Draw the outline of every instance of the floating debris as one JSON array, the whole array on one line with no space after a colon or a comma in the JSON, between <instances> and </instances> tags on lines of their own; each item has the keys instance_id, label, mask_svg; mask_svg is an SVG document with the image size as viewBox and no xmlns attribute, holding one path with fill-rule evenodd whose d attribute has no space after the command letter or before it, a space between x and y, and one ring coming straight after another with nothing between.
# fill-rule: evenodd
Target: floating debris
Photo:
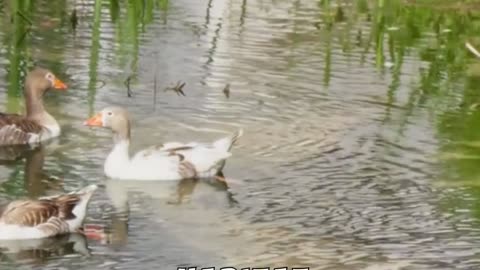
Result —
<instances>
[{"instance_id":1,"label":"floating debris","mask_svg":"<svg viewBox=\"0 0 480 270\"><path fill-rule=\"evenodd\" d=\"M96 86L96 88L97 90L103 88L106 84L107 83L103 80L99 79L97 79L97 84L100 86Z\"/></svg>"},{"instance_id":2,"label":"floating debris","mask_svg":"<svg viewBox=\"0 0 480 270\"><path fill-rule=\"evenodd\" d=\"M165 92L171 90L175 92L180 96L181 95L186 96L184 92L183 91L183 87L187 84L184 82L178 81L176 85L172 87L167 87L165 88Z\"/></svg>"},{"instance_id":3,"label":"floating debris","mask_svg":"<svg viewBox=\"0 0 480 270\"><path fill-rule=\"evenodd\" d=\"M73 9L72 14L71 12L70 20L72 27L73 31L74 29L75 31L78 24L78 19L76 9Z\"/></svg>"},{"instance_id":4,"label":"floating debris","mask_svg":"<svg viewBox=\"0 0 480 270\"><path fill-rule=\"evenodd\" d=\"M357 46L361 46L363 42L362 41L362 31L360 28L357 32L355 39L356 39L356 44Z\"/></svg>"},{"instance_id":5,"label":"floating debris","mask_svg":"<svg viewBox=\"0 0 480 270\"><path fill-rule=\"evenodd\" d=\"M394 63L389 61L387 61L384 63L384 67L389 68L393 67L394 65Z\"/></svg>"},{"instance_id":6,"label":"floating debris","mask_svg":"<svg viewBox=\"0 0 480 270\"><path fill-rule=\"evenodd\" d=\"M470 52L471 52L476 56L480 58L480 52L472 45L467 41L465 44L465 45Z\"/></svg>"},{"instance_id":7,"label":"floating debris","mask_svg":"<svg viewBox=\"0 0 480 270\"><path fill-rule=\"evenodd\" d=\"M133 75L129 75L124 82L124 83L127 88L127 95L128 97L132 97L133 92L131 91L130 84L131 79L135 76L132 74Z\"/></svg>"},{"instance_id":8,"label":"floating debris","mask_svg":"<svg viewBox=\"0 0 480 270\"><path fill-rule=\"evenodd\" d=\"M230 98L230 85L231 84L227 83L223 90L223 92L228 100L229 96Z\"/></svg>"},{"instance_id":9,"label":"floating debris","mask_svg":"<svg viewBox=\"0 0 480 270\"><path fill-rule=\"evenodd\" d=\"M339 6L336 11L335 16L335 22L341 22L345 21L346 17L345 19L345 14L342 8L342 7Z\"/></svg>"}]
</instances>

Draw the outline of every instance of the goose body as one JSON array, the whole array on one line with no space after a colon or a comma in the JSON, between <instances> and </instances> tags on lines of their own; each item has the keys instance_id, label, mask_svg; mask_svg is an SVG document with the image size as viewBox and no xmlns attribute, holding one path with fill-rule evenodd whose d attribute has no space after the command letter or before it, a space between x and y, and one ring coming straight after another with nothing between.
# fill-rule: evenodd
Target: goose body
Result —
<instances>
[{"instance_id":1,"label":"goose body","mask_svg":"<svg viewBox=\"0 0 480 270\"><path fill-rule=\"evenodd\" d=\"M37 68L28 73L25 82L24 92L26 105L26 115L0 113L0 146L11 145L36 144L60 135L60 127L56 120L44 109L43 100L43 96L47 90L51 88L64 91L67 87L63 82L56 78L52 72L41 68Z\"/></svg>"},{"instance_id":2,"label":"goose body","mask_svg":"<svg viewBox=\"0 0 480 270\"><path fill-rule=\"evenodd\" d=\"M186 143L172 142L161 145L151 147L141 151L130 157L129 153L130 135L130 124L128 113L124 109L117 107L110 107L105 109L84 123L89 126L97 126L108 127L112 129L114 133L114 147L106 159L104 166L104 172L109 178L128 180L177 180L191 178L198 178L213 177L223 169L226 159L231 156L230 150L233 144L243 134L242 129L228 137L222 138L212 143L200 143L194 142Z\"/></svg>"},{"instance_id":3,"label":"goose body","mask_svg":"<svg viewBox=\"0 0 480 270\"><path fill-rule=\"evenodd\" d=\"M87 207L93 193L97 189L97 185L90 185L80 190L66 194L40 198L36 200L19 200L11 202L0 210L0 240L40 239L73 232L78 232L86 215Z\"/></svg>"}]
</instances>

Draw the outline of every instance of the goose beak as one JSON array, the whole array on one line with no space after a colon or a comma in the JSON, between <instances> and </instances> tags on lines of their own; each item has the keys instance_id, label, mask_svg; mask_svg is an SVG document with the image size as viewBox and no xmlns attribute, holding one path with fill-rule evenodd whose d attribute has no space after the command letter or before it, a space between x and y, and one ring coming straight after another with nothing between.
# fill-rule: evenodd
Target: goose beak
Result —
<instances>
[{"instance_id":1,"label":"goose beak","mask_svg":"<svg viewBox=\"0 0 480 270\"><path fill-rule=\"evenodd\" d=\"M68 86L63 82L60 80L56 78L55 77L53 84L53 88L59 90L66 90Z\"/></svg>"},{"instance_id":2,"label":"goose beak","mask_svg":"<svg viewBox=\"0 0 480 270\"><path fill-rule=\"evenodd\" d=\"M97 113L96 115L90 118L84 122L84 125L87 126L94 126L101 127L103 126L102 113Z\"/></svg>"}]
</instances>

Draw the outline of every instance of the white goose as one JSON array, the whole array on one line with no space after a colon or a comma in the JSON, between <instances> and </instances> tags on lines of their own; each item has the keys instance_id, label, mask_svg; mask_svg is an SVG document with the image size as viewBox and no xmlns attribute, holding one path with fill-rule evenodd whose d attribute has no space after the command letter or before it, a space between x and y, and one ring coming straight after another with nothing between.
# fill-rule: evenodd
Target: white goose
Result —
<instances>
[{"instance_id":1,"label":"white goose","mask_svg":"<svg viewBox=\"0 0 480 270\"><path fill-rule=\"evenodd\" d=\"M96 126L110 128L113 132L114 146L107 158L104 165L104 171L107 176L111 178L125 180L177 180L189 178L200 178L213 177L220 173L225 164L225 160L231 156L230 150L234 142L242 135L243 131L241 130L228 137L220 139L210 144L205 144L193 142L185 144L176 142L172 142L157 146L153 146L139 152L132 157L129 156L130 134L130 121L128 113L125 109L118 107L107 107L86 121L85 125L94 127Z\"/></svg>"},{"instance_id":2,"label":"white goose","mask_svg":"<svg viewBox=\"0 0 480 270\"><path fill-rule=\"evenodd\" d=\"M54 196L40 198L36 200L26 199L28 200L19 200L11 202L2 209L0 209L0 240L40 239L68 233L78 232L82 232L81 227L86 215L88 203L97 187L96 185L90 185L78 191Z\"/></svg>"}]
</instances>

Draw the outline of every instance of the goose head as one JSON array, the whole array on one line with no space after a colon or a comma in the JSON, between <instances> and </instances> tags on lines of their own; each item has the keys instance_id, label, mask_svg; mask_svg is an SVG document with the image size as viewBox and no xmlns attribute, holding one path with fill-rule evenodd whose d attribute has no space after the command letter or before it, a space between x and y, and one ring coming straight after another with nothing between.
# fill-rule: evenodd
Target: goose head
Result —
<instances>
[{"instance_id":1,"label":"goose head","mask_svg":"<svg viewBox=\"0 0 480 270\"><path fill-rule=\"evenodd\" d=\"M54 73L46 69L37 67L28 73L25 80L25 92L28 94L33 94L36 96L43 96L44 92L50 89L61 90L67 90L67 85L56 77ZM30 92L36 92L34 93Z\"/></svg>"},{"instance_id":2,"label":"goose head","mask_svg":"<svg viewBox=\"0 0 480 270\"><path fill-rule=\"evenodd\" d=\"M84 122L84 125L94 127L102 127L111 129L115 135L118 135L122 139L130 139L130 119L129 114L127 110L123 108L115 106L105 108Z\"/></svg>"}]
</instances>

